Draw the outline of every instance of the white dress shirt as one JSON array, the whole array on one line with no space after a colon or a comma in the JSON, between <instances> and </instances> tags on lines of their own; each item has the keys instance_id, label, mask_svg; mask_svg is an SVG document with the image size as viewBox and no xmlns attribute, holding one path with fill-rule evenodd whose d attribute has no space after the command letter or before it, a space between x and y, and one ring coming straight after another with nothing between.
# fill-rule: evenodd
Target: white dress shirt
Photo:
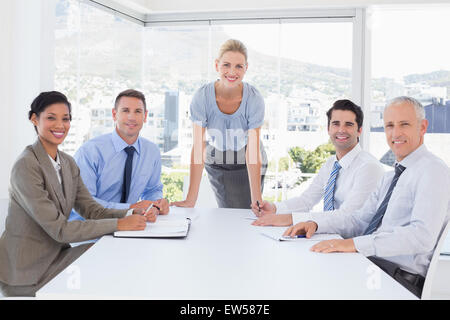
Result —
<instances>
[{"instance_id":1,"label":"white dress shirt","mask_svg":"<svg viewBox=\"0 0 450 320\"><path fill-rule=\"evenodd\" d=\"M61 166L59 156L57 152L56 161L49 155L48 156L51 161L52 164L56 172L58 180L60 184L62 183L61 172Z\"/></svg>"},{"instance_id":2,"label":"white dress shirt","mask_svg":"<svg viewBox=\"0 0 450 320\"><path fill-rule=\"evenodd\" d=\"M310 212L316 204L320 202L324 196L324 192L326 187L335 162L337 159L336 155L331 156L321 168L309 187L302 195L282 202L275 203L277 209L276 213L292 213L293 224L309 220L316 216L351 213L362 207L365 201L375 189L384 172L382 165L376 158L369 153L362 150L358 143L354 148L338 161L342 168L341 168L337 177L334 196L334 211Z\"/></svg>"},{"instance_id":3,"label":"white dress shirt","mask_svg":"<svg viewBox=\"0 0 450 320\"><path fill-rule=\"evenodd\" d=\"M366 256L376 256L395 263L407 271L425 276L437 241L450 215L450 171L447 165L440 159L428 151L423 144L399 163L406 168L400 177L393 191L380 226L375 232L369 235L362 235L368 226L385 196L393 179L394 171L386 173L376 189L370 196L361 209L349 215L331 215L327 217L317 217L313 220L318 224L318 233L338 233L345 238L353 238L356 250Z\"/></svg>"}]
</instances>

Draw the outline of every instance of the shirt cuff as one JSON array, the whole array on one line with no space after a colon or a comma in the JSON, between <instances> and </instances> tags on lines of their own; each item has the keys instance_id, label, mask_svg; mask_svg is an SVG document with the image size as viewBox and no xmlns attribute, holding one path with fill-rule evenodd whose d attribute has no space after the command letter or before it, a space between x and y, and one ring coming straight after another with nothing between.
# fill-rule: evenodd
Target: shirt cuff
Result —
<instances>
[{"instance_id":1,"label":"shirt cuff","mask_svg":"<svg viewBox=\"0 0 450 320\"><path fill-rule=\"evenodd\" d=\"M354 244L357 251L367 257L376 255L375 252L374 240L374 236L372 235L367 235L365 236L361 236L353 238Z\"/></svg>"},{"instance_id":2,"label":"shirt cuff","mask_svg":"<svg viewBox=\"0 0 450 320\"><path fill-rule=\"evenodd\" d=\"M129 209L126 214L126 216L131 216L133 214L133 210L135 209Z\"/></svg>"},{"instance_id":3,"label":"shirt cuff","mask_svg":"<svg viewBox=\"0 0 450 320\"><path fill-rule=\"evenodd\" d=\"M289 210L287 206L284 202L275 202L274 204L276 207L276 214L285 214L293 212Z\"/></svg>"},{"instance_id":4,"label":"shirt cuff","mask_svg":"<svg viewBox=\"0 0 450 320\"><path fill-rule=\"evenodd\" d=\"M321 217L317 215L316 216L311 218L310 220L315 222L318 226L316 233L333 233L331 229L331 226L329 220L330 220L329 217Z\"/></svg>"}]
</instances>

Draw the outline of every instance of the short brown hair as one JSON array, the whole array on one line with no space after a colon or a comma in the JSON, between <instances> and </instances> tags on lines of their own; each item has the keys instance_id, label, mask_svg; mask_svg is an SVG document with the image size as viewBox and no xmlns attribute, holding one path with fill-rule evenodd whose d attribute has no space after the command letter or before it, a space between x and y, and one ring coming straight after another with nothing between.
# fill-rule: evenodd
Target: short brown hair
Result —
<instances>
[{"instance_id":1,"label":"short brown hair","mask_svg":"<svg viewBox=\"0 0 450 320\"><path fill-rule=\"evenodd\" d=\"M358 128L358 130L362 127L364 118L364 115L362 110L360 106L357 105L351 101L347 99L342 99L344 100L339 100L335 101L332 107L328 110L326 114L328 119L328 128L329 128L333 110L337 110L350 111L354 113L355 114L355 118Z\"/></svg>"},{"instance_id":2,"label":"short brown hair","mask_svg":"<svg viewBox=\"0 0 450 320\"><path fill-rule=\"evenodd\" d=\"M142 101L144 105L144 111L146 111L146 102L144 94L141 92L133 89L129 89L122 92L116 97L115 102L114 108L117 109L120 98L125 97L131 97L136 98Z\"/></svg>"}]
</instances>

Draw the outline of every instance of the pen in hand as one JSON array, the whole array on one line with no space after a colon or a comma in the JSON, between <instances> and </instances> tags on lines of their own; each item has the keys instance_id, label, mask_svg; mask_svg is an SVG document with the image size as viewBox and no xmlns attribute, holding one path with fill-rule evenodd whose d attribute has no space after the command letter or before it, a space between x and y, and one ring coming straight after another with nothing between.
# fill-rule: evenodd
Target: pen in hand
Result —
<instances>
[{"instance_id":1,"label":"pen in hand","mask_svg":"<svg viewBox=\"0 0 450 320\"><path fill-rule=\"evenodd\" d=\"M145 212L144 215L146 214L154 207L159 211L161 210L159 206L158 208L158 206L153 204L152 202Z\"/></svg>"},{"instance_id":2,"label":"pen in hand","mask_svg":"<svg viewBox=\"0 0 450 320\"><path fill-rule=\"evenodd\" d=\"M143 214L147 221L148 222L152 222L150 223L156 222L157 217L158 215L158 211L151 213L151 209L155 207L159 209L159 208L152 203Z\"/></svg>"},{"instance_id":3,"label":"pen in hand","mask_svg":"<svg viewBox=\"0 0 450 320\"><path fill-rule=\"evenodd\" d=\"M256 202L258 207L258 211L261 215L261 210L259 201L257 199Z\"/></svg>"},{"instance_id":4,"label":"pen in hand","mask_svg":"<svg viewBox=\"0 0 450 320\"><path fill-rule=\"evenodd\" d=\"M144 216L149 212L154 205L153 204L152 202L149 207L147 209L144 214Z\"/></svg>"}]
</instances>

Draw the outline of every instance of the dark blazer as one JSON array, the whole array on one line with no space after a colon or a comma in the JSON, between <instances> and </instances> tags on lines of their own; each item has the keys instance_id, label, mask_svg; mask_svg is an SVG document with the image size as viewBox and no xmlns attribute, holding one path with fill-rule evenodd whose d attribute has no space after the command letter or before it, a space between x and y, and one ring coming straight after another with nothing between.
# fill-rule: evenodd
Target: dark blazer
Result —
<instances>
[{"instance_id":1,"label":"dark blazer","mask_svg":"<svg viewBox=\"0 0 450 320\"><path fill-rule=\"evenodd\" d=\"M11 174L9 193L10 198L4 233L0 239L0 281L12 286L35 285L58 257L61 251L70 247L69 243L94 239L117 230L117 218L125 217L127 210L106 209L94 200L81 179L79 169L72 157L63 152L59 152L61 167L62 186L58 180L57 175L46 151L38 138L34 144L27 147L19 157L13 167ZM87 221L67 221L72 208L85 217Z\"/></svg>"}]
</instances>

